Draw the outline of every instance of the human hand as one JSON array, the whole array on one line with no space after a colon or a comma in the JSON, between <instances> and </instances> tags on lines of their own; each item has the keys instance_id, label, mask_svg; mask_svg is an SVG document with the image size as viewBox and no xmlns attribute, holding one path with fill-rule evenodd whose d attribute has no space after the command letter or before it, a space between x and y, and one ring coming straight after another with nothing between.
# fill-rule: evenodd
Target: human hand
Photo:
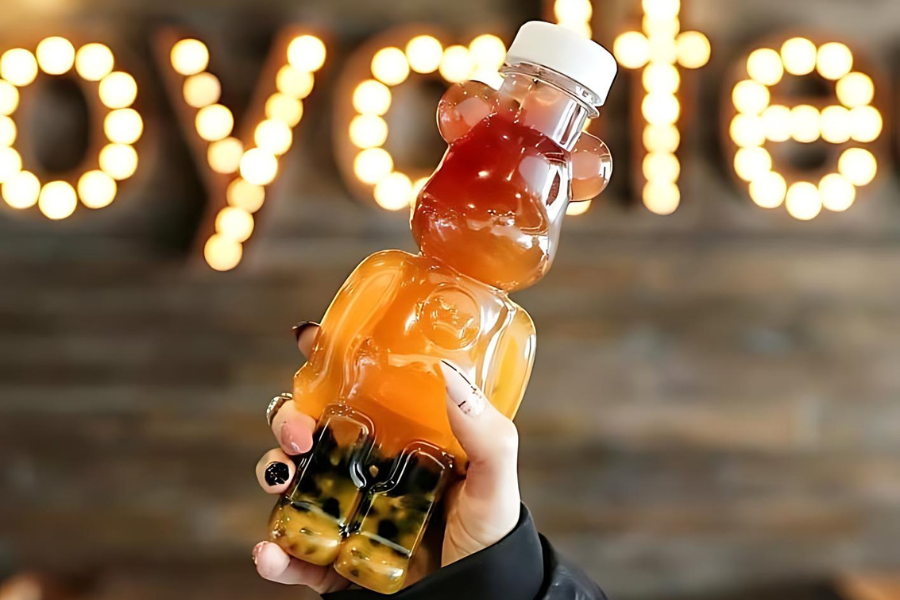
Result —
<instances>
[{"instance_id":1,"label":"human hand","mask_svg":"<svg viewBox=\"0 0 900 600\"><path fill-rule=\"evenodd\" d=\"M520 513L520 498L517 474L518 435L514 423L497 411L480 390L472 384L450 363L440 361L447 389L447 412L452 431L468 455L469 463L466 479L453 485L445 495L446 522L441 553L441 566L448 565L498 542L516 526ZM280 446L266 453L256 466L257 480L267 493L275 495L286 492L295 475L295 464L291 457L308 452L312 447L316 420L296 409L294 402L286 402L272 419L272 429ZM320 593L339 591L350 585L330 566L312 565L289 555L276 544L264 541L254 546L253 559L262 578L278 583L307 586ZM319 330L318 324L307 324L297 330L298 346L305 356L311 350Z\"/></svg>"}]
</instances>

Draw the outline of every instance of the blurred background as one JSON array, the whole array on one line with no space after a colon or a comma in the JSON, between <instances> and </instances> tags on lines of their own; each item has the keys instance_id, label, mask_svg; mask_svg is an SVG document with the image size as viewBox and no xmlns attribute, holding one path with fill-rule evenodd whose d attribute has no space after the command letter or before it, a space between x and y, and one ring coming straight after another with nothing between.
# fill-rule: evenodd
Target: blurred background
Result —
<instances>
[{"instance_id":1,"label":"blurred background","mask_svg":"<svg viewBox=\"0 0 900 600\"><path fill-rule=\"evenodd\" d=\"M536 369L520 415L522 492L542 531L617 599L896 599L900 560L900 241L894 88L900 74L900 5L894 0L660 0L528 1L194 0L2 0L0 87L0 245L0 581L0 599L77 598L299 598L300 592L258 580L249 557L272 504L254 482L254 462L274 443L262 417L268 399L286 389L301 360L289 328L300 319L318 319L350 270L372 251L394 247L412 250L405 208L419 178L433 169L443 150L432 112L447 80L464 79L496 59L498 41L529 19L561 20L615 50L623 68L603 117L591 130L607 140L617 161L613 184L585 213L567 219L558 261L544 282L515 296L537 322L539 345Z\"/></svg>"}]
</instances>

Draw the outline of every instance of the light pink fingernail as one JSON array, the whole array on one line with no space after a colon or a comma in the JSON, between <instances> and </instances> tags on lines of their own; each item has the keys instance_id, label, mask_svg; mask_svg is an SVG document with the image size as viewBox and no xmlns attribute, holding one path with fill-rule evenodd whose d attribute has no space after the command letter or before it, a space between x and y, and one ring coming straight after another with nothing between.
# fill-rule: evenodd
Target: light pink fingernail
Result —
<instances>
[{"instance_id":1,"label":"light pink fingernail","mask_svg":"<svg viewBox=\"0 0 900 600\"><path fill-rule=\"evenodd\" d=\"M441 360L440 367L445 381L445 385L448 397L462 413L473 418L482 414L485 408L485 400L480 390L469 381L462 372L449 362Z\"/></svg>"},{"instance_id":2,"label":"light pink fingernail","mask_svg":"<svg viewBox=\"0 0 900 600\"><path fill-rule=\"evenodd\" d=\"M263 541L255 545L252 552L252 557L254 564L257 564L258 557L261 550L268 542Z\"/></svg>"},{"instance_id":3,"label":"light pink fingernail","mask_svg":"<svg viewBox=\"0 0 900 600\"><path fill-rule=\"evenodd\" d=\"M309 448L303 449L297 442L296 437L292 427L290 427L288 421L286 421L282 424L280 437L283 447L293 455L298 455L306 452Z\"/></svg>"}]
</instances>

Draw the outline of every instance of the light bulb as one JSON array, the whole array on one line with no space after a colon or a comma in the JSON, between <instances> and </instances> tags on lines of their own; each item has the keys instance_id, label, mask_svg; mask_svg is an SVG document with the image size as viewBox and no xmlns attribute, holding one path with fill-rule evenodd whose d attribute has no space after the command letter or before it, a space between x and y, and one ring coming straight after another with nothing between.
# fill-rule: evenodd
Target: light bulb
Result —
<instances>
[{"instance_id":1,"label":"light bulb","mask_svg":"<svg viewBox=\"0 0 900 600\"><path fill-rule=\"evenodd\" d=\"M2 147L0 150L0 182L5 182L22 170L22 159L20 155L15 149L8 147Z\"/></svg>"},{"instance_id":2,"label":"light bulb","mask_svg":"<svg viewBox=\"0 0 900 600\"><path fill-rule=\"evenodd\" d=\"M138 112L128 107L127 109L114 110L108 113L104 120L104 131L108 139L112 142L124 144L133 144L141 137L143 130L143 121Z\"/></svg>"},{"instance_id":3,"label":"light bulb","mask_svg":"<svg viewBox=\"0 0 900 600\"><path fill-rule=\"evenodd\" d=\"M68 72L74 64L75 58L75 51L74 47L69 40L61 37L50 37L41 41L36 48L36 56L39 67L47 74L58 75Z\"/></svg>"},{"instance_id":4,"label":"light bulb","mask_svg":"<svg viewBox=\"0 0 900 600\"><path fill-rule=\"evenodd\" d=\"M454 45L447 48L443 53L439 67L439 71L442 77L447 81L453 83L460 82L468 79L475 66L474 62L467 47L459 45Z\"/></svg>"},{"instance_id":5,"label":"light bulb","mask_svg":"<svg viewBox=\"0 0 900 600\"><path fill-rule=\"evenodd\" d=\"M375 80L367 80L360 83L353 92L352 101L355 110L362 114L383 115L389 110L392 99L392 95L390 89L385 85Z\"/></svg>"},{"instance_id":6,"label":"light bulb","mask_svg":"<svg viewBox=\"0 0 900 600\"><path fill-rule=\"evenodd\" d=\"M623 66L629 69L637 69L643 67L648 61L650 57L650 46L649 42L645 36L639 32L633 31L621 34L615 39L613 47L614 54L618 62Z\"/></svg>"},{"instance_id":7,"label":"light bulb","mask_svg":"<svg viewBox=\"0 0 900 600\"><path fill-rule=\"evenodd\" d=\"M670 215L677 209L680 203L680 191L677 185L671 182L655 182L651 181L646 183L643 189L643 202L647 209L658 215Z\"/></svg>"},{"instance_id":8,"label":"light bulb","mask_svg":"<svg viewBox=\"0 0 900 600\"><path fill-rule=\"evenodd\" d=\"M748 57L747 62L747 70L750 77L754 80L767 86L771 86L776 84L783 78L784 68L780 54L773 49L765 48L755 49Z\"/></svg>"},{"instance_id":9,"label":"light bulb","mask_svg":"<svg viewBox=\"0 0 900 600\"><path fill-rule=\"evenodd\" d=\"M755 204L763 208L771 209L780 206L784 201L787 189L787 185L783 176L776 172L770 171L753 178L749 185L749 191L751 198Z\"/></svg>"},{"instance_id":10,"label":"light bulb","mask_svg":"<svg viewBox=\"0 0 900 600\"><path fill-rule=\"evenodd\" d=\"M823 205L826 209L836 212L842 212L848 209L854 202L856 193L855 188L851 182L840 174L832 173L825 176L821 179L818 187Z\"/></svg>"},{"instance_id":11,"label":"light bulb","mask_svg":"<svg viewBox=\"0 0 900 600\"><path fill-rule=\"evenodd\" d=\"M670 153L650 153L645 156L643 162L643 172L644 176L647 181L662 182L676 182L680 173L680 164L676 156Z\"/></svg>"},{"instance_id":12,"label":"light bulb","mask_svg":"<svg viewBox=\"0 0 900 600\"><path fill-rule=\"evenodd\" d=\"M259 147L246 151L240 163L240 173L243 178L249 182L256 185L266 185L272 182L278 173L278 162L274 155L260 148Z\"/></svg>"},{"instance_id":13,"label":"light bulb","mask_svg":"<svg viewBox=\"0 0 900 600\"><path fill-rule=\"evenodd\" d=\"M278 120L271 120L267 119L258 124L254 133L254 139L257 146L267 151L276 156L283 154L291 147L293 141L291 128L283 122Z\"/></svg>"},{"instance_id":14,"label":"light bulb","mask_svg":"<svg viewBox=\"0 0 900 600\"><path fill-rule=\"evenodd\" d=\"M591 18L593 10L590 0L555 0L554 5L554 15L558 23L583 23L588 22Z\"/></svg>"},{"instance_id":15,"label":"light bulb","mask_svg":"<svg viewBox=\"0 0 900 600\"><path fill-rule=\"evenodd\" d=\"M187 76L198 74L206 69L209 63L209 51L206 45L201 41L194 39L183 39L174 44L170 53L170 57L171 63L175 71L182 75Z\"/></svg>"},{"instance_id":16,"label":"light bulb","mask_svg":"<svg viewBox=\"0 0 900 600\"><path fill-rule=\"evenodd\" d=\"M388 127L385 121L381 117L374 115L358 115L352 119L350 124L349 133L351 141L354 145L360 148L369 148L383 145L387 138L388 134Z\"/></svg>"},{"instance_id":17,"label":"light bulb","mask_svg":"<svg viewBox=\"0 0 900 600\"><path fill-rule=\"evenodd\" d=\"M797 37L787 40L782 46L781 51L781 55L785 70L791 74L800 76L810 74L816 66L817 52L817 48L811 41L805 38Z\"/></svg>"},{"instance_id":18,"label":"light bulb","mask_svg":"<svg viewBox=\"0 0 900 600\"><path fill-rule=\"evenodd\" d=\"M822 206L822 199L817 187L811 183L807 182L798 182L792 184L787 191L785 203L786 208L789 214L796 219L805 221L810 220L817 216L821 212Z\"/></svg>"},{"instance_id":19,"label":"light bulb","mask_svg":"<svg viewBox=\"0 0 900 600\"><path fill-rule=\"evenodd\" d=\"M227 137L209 144L207 151L207 158L211 169L217 173L226 174L231 174L238 171L243 154L243 145L241 141L234 137Z\"/></svg>"},{"instance_id":20,"label":"light bulb","mask_svg":"<svg viewBox=\"0 0 900 600\"><path fill-rule=\"evenodd\" d=\"M696 31L687 31L679 34L676 41L678 62L686 68L695 69L702 67L708 63L711 53L711 45L708 39L703 33Z\"/></svg>"},{"instance_id":21,"label":"light bulb","mask_svg":"<svg viewBox=\"0 0 900 600\"><path fill-rule=\"evenodd\" d=\"M670 94L664 94L650 93L645 96L642 102L642 113L648 123L655 125L668 125L677 122L680 112L680 105L676 97Z\"/></svg>"},{"instance_id":22,"label":"light bulb","mask_svg":"<svg viewBox=\"0 0 900 600\"><path fill-rule=\"evenodd\" d=\"M846 75L839 80L836 85L836 93L839 101L845 106L849 108L853 108L865 105L871 103L874 97L874 84L872 80L868 75L858 72L854 72Z\"/></svg>"},{"instance_id":23,"label":"light bulb","mask_svg":"<svg viewBox=\"0 0 900 600\"><path fill-rule=\"evenodd\" d=\"M137 85L133 77L127 73L123 72L112 72L101 80L99 86L99 95L102 103L106 106L113 109L120 108L127 108L135 101L137 93Z\"/></svg>"},{"instance_id":24,"label":"light bulb","mask_svg":"<svg viewBox=\"0 0 900 600\"><path fill-rule=\"evenodd\" d=\"M314 77L311 73L298 70L290 65L286 65L280 68L276 76L276 86L279 92L298 99L304 99L310 94L314 86Z\"/></svg>"},{"instance_id":25,"label":"light bulb","mask_svg":"<svg viewBox=\"0 0 900 600\"><path fill-rule=\"evenodd\" d=\"M254 228L254 220L251 214L247 211L241 208L230 206L224 208L218 213L215 224L215 228L218 233L228 238L237 242L244 242L251 236Z\"/></svg>"},{"instance_id":26,"label":"light bulb","mask_svg":"<svg viewBox=\"0 0 900 600\"><path fill-rule=\"evenodd\" d=\"M289 44L287 50L288 61L295 68L301 71L312 72L318 71L324 64L326 59L326 48L322 40L312 35L302 35L293 39Z\"/></svg>"},{"instance_id":27,"label":"light bulb","mask_svg":"<svg viewBox=\"0 0 900 600\"><path fill-rule=\"evenodd\" d=\"M440 42L432 36L428 35L419 35L410 40L406 47L405 55L409 65L412 70L424 74L431 73L437 70L440 64L443 54L443 48Z\"/></svg>"},{"instance_id":28,"label":"light bulb","mask_svg":"<svg viewBox=\"0 0 900 600\"><path fill-rule=\"evenodd\" d=\"M23 209L31 207L37 203L41 189L41 185L37 177L33 174L27 171L20 171L2 183L2 197L10 207L17 209Z\"/></svg>"},{"instance_id":29,"label":"light bulb","mask_svg":"<svg viewBox=\"0 0 900 600\"><path fill-rule=\"evenodd\" d=\"M354 172L359 180L365 183L373 185L377 183L391 173L393 169L393 160L390 154L381 148L370 148L361 151L356 157L354 161Z\"/></svg>"},{"instance_id":30,"label":"light bulb","mask_svg":"<svg viewBox=\"0 0 900 600\"><path fill-rule=\"evenodd\" d=\"M381 179L376 185L374 191L374 196L377 204L383 208L394 211L408 207L413 197L413 187L410 178L402 173L394 172Z\"/></svg>"},{"instance_id":31,"label":"light bulb","mask_svg":"<svg viewBox=\"0 0 900 600\"><path fill-rule=\"evenodd\" d=\"M252 184L241 178L237 178L230 183L226 191L226 199L229 205L241 208L251 213L258 211L263 205L265 198L265 188L261 186Z\"/></svg>"},{"instance_id":32,"label":"light bulb","mask_svg":"<svg viewBox=\"0 0 900 600\"><path fill-rule=\"evenodd\" d=\"M850 111L842 106L831 105L824 108L821 113L821 135L824 140L830 143L839 144L845 143L850 139L852 126Z\"/></svg>"},{"instance_id":33,"label":"light bulb","mask_svg":"<svg viewBox=\"0 0 900 600\"><path fill-rule=\"evenodd\" d=\"M833 80L837 80L849 73L853 65L853 56L850 50L846 45L834 42L830 42L822 45L818 50L816 64L816 68L820 75L826 79Z\"/></svg>"},{"instance_id":34,"label":"light bulb","mask_svg":"<svg viewBox=\"0 0 900 600\"><path fill-rule=\"evenodd\" d=\"M213 74L206 72L202 72L186 78L183 85L183 96L187 104L194 108L202 108L218 102L221 96L221 84L218 78Z\"/></svg>"},{"instance_id":35,"label":"light bulb","mask_svg":"<svg viewBox=\"0 0 900 600\"><path fill-rule=\"evenodd\" d=\"M852 139L858 142L871 142L875 140L880 136L883 125L883 120L879 111L871 106L861 106L851 110L849 114L849 119Z\"/></svg>"},{"instance_id":36,"label":"light bulb","mask_svg":"<svg viewBox=\"0 0 900 600\"><path fill-rule=\"evenodd\" d=\"M98 170L93 170L85 173L79 178L77 186L78 196L86 207L94 209L104 208L112 203L115 198L117 191L117 184L110 176L103 172Z\"/></svg>"},{"instance_id":37,"label":"light bulb","mask_svg":"<svg viewBox=\"0 0 900 600\"><path fill-rule=\"evenodd\" d=\"M643 70L642 81L645 90L650 93L674 94L679 89L680 81L680 76L677 69L674 65L665 63L651 63Z\"/></svg>"},{"instance_id":38,"label":"light bulb","mask_svg":"<svg viewBox=\"0 0 900 600\"><path fill-rule=\"evenodd\" d=\"M656 20L670 20L678 17L680 10L680 0L642 0L642 7L645 15L649 18Z\"/></svg>"},{"instance_id":39,"label":"light bulb","mask_svg":"<svg viewBox=\"0 0 900 600\"><path fill-rule=\"evenodd\" d=\"M469 50L477 68L489 71L498 71L503 65L506 54L506 46L500 38L494 35L488 34L484 34L478 36L471 41L469 45Z\"/></svg>"},{"instance_id":40,"label":"light bulb","mask_svg":"<svg viewBox=\"0 0 900 600\"><path fill-rule=\"evenodd\" d=\"M862 186L866 185L872 181L877 173L877 162L873 154L867 150L859 148L851 148L844 151L839 158L838 163L838 172L853 184L857 186Z\"/></svg>"},{"instance_id":41,"label":"light bulb","mask_svg":"<svg viewBox=\"0 0 900 600\"><path fill-rule=\"evenodd\" d=\"M301 101L281 93L274 93L268 99L265 106L265 112L266 118L280 121L291 127L296 126L302 118L303 114L303 105Z\"/></svg>"},{"instance_id":42,"label":"light bulb","mask_svg":"<svg viewBox=\"0 0 900 600\"><path fill-rule=\"evenodd\" d=\"M791 109L791 136L797 141L803 143L810 143L815 141L821 136L821 117L819 111L815 108L809 105L797 105Z\"/></svg>"},{"instance_id":43,"label":"light bulb","mask_svg":"<svg viewBox=\"0 0 900 600\"><path fill-rule=\"evenodd\" d=\"M17 128L14 121L9 116L0 116L0 147L7 147L12 146L16 139L17 133Z\"/></svg>"},{"instance_id":44,"label":"light bulb","mask_svg":"<svg viewBox=\"0 0 900 600\"><path fill-rule=\"evenodd\" d=\"M98 43L89 43L79 48L75 56L75 69L81 77L88 81L99 81L111 73L114 66L114 57L110 49L105 45Z\"/></svg>"},{"instance_id":45,"label":"light bulb","mask_svg":"<svg viewBox=\"0 0 900 600\"><path fill-rule=\"evenodd\" d=\"M745 80L736 84L733 90L732 97L735 108L741 113L750 114L759 114L768 107L770 100L770 94L768 88L764 85L755 81L749 80Z\"/></svg>"},{"instance_id":46,"label":"light bulb","mask_svg":"<svg viewBox=\"0 0 900 600\"><path fill-rule=\"evenodd\" d=\"M729 129L729 133L731 138L735 144L741 147L752 147L764 145L766 138L763 120L760 116L745 114L737 114L732 120Z\"/></svg>"},{"instance_id":47,"label":"light bulb","mask_svg":"<svg viewBox=\"0 0 900 600\"><path fill-rule=\"evenodd\" d=\"M784 142L791 138L791 109L782 105L772 105L765 109L761 115L764 132L767 139L777 142Z\"/></svg>"},{"instance_id":48,"label":"light bulb","mask_svg":"<svg viewBox=\"0 0 900 600\"><path fill-rule=\"evenodd\" d=\"M214 104L200 109L197 113L195 119L196 130L201 138L207 141L214 141L222 139L230 135L233 129L234 121L232 112L226 107L220 104Z\"/></svg>"},{"instance_id":49,"label":"light bulb","mask_svg":"<svg viewBox=\"0 0 900 600\"><path fill-rule=\"evenodd\" d=\"M38 201L38 206L41 212L47 217L52 220L60 220L69 217L74 211L77 205L77 198L76 193L72 186L68 183L63 181L55 181L45 184L41 190Z\"/></svg>"},{"instance_id":50,"label":"light bulb","mask_svg":"<svg viewBox=\"0 0 900 600\"><path fill-rule=\"evenodd\" d=\"M0 80L0 115L10 115L17 109L19 102L19 93L16 87L4 80Z\"/></svg>"},{"instance_id":51,"label":"light bulb","mask_svg":"<svg viewBox=\"0 0 900 600\"><path fill-rule=\"evenodd\" d=\"M772 159L770 153L763 148L757 147L750 148L740 148L735 155L734 164L735 171L738 177L748 182L770 171L772 167Z\"/></svg>"},{"instance_id":52,"label":"light bulb","mask_svg":"<svg viewBox=\"0 0 900 600\"><path fill-rule=\"evenodd\" d=\"M680 133L677 127L671 124L663 125L648 125L644 127L642 139L644 146L648 152L665 152L674 153L680 145Z\"/></svg>"},{"instance_id":53,"label":"light bulb","mask_svg":"<svg viewBox=\"0 0 900 600\"><path fill-rule=\"evenodd\" d=\"M371 62L371 71L374 77L385 84L392 86L400 84L407 79L410 69L409 63L404 52L398 48L391 47L381 49L375 53Z\"/></svg>"},{"instance_id":54,"label":"light bulb","mask_svg":"<svg viewBox=\"0 0 900 600\"><path fill-rule=\"evenodd\" d=\"M240 262L242 258L242 245L237 242L219 234L215 234L209 238L204 247L204 258L212 269L219 271L227 271L235 268Z\"/></svg>"},{"instance_id":55,"label":"light bulb","mask_svg":"<svg viewBox=\"0 0 900 600\"><path fill-rule=\"evenodd\" d=\"M33 54L27 50L21 48L17 48L6 51L0 58L0 76L10 83L18 87L28 86L37 77L38 70L37 62Z\"/></svg>"},{"instance_id":56,"label":"light bulb","mask_svg":"<svg viewBox=\"0 0 900 600\"><path fill-rule=\"evenodd\" d=\"M100 168L112 178L118 180L126 179L132 176L137 169L138 161L138 155L132 146L121 144L108 144L101 151L99 157Z\"/></svg>"}]
</instances>

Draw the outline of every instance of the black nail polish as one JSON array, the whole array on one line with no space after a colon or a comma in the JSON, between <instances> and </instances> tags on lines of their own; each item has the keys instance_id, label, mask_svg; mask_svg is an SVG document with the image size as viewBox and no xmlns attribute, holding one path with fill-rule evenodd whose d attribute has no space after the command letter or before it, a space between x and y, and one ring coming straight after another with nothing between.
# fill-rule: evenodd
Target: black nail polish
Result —
<instances>
[{"instance_id":1,"label":"black nail polish","mask_svg":"<svg viewBox=\"0 0 900 600\"><path fill-rule=\"evenodd\" d=\"M312 325L317 325L317 323L310 321L301 321L292 327L295 338L298 342L303 331L307 328Z\"/></svg>"},{"instance_id":2,"label":"black nail polish","mask_svg":"<svg viewBox=\"0 0 900 600\"><path fill-rule=\"evenodd\" d=\"M265 473L265 481L270 486L274 486L283 484L288 481L288 478L290 473L288 465L278 461L270 463L266 468Z\"/></svg>"}]
</instances>

